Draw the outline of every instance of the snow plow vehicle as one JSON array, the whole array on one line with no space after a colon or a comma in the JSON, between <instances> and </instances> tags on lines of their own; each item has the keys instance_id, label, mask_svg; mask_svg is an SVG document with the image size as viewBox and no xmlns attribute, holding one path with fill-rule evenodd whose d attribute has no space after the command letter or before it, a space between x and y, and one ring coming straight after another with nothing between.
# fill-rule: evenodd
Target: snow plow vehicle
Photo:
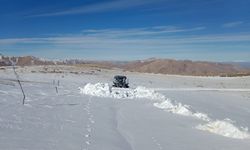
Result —
<instances>
[{"instance_id":1,"label":"snow plow vehicle","mask_svg":"<svg viewBox=\"0 0 250 150\"><path fill-rule=\"evenodd\" d=\"M124 88L129 88L129 83L127 77L122 75L116 75L115 77L114 75L113 86L112 84L113 87Z\"/></svg>"}]
</instances>

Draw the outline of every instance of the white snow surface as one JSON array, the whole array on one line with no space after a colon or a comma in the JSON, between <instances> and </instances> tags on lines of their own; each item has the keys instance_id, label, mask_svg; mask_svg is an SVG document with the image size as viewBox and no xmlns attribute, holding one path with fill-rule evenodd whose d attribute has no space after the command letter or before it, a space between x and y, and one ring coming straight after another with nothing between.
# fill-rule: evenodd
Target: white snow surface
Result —
<instances>
[{"instance_id":1,"label":"white snow surface","mask_svg":"<svg viewBox=\"0 0 250 150\"><path fill-rule=\"evenodd\" d=\"M139 86L134 89L132 89L114 88L110 87L108 83L95 83L97 84L87 83L83 88L79 87L80 91L80 93L93 96L103 97L107 97L119 99L129 99L144 98L146 99L158 101L153 104L156 107L172 113L175 114L186 116L194 117L198 119L202 120L206 122L206 124L196 126L197 129L211 132L212 133L220 135L231 138L240 139L245 139L250 137L249 133L247 128L239 128L232 124L232 123L224 121L225 120L219 120L213 121L207 114L199 112L196 111L191 109L191 106L187 105L183 105L182 103L173 102L160 93L156 92L152 89L147 88L145 87Z\"/></svg>"}]
</instances>

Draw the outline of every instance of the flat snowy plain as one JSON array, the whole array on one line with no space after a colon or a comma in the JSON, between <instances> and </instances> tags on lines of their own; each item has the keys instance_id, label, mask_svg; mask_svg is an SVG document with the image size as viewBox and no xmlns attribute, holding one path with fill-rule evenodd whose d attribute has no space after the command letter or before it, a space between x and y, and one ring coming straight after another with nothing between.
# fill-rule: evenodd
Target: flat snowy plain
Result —
<instances>
[{"instance_id":1,"label":"flat snowy plain","mask_svg":"<svg viewBox=\"0 0 250 150\"><path fill-rule=\"evenodd\" d=\"M119 70L107 70L91 68L84 69L65 67L60 66L63 73L45 73L40 71L45 67L32 67L18 68L17 71L19 75L26 94L26 99L24 107L22 104L22 94L17 83L11 67L0 71L0 150L7 150L126 150L223 150L250 150L250 133L247 128L250 128L250 77L235 77L231 78L219 77L194 77L171 75L161 75L123 72ZM124 91L117 89L113 91L107 85L111 85L113 76L117 74L124 74L128 76L130 80L131 89Z\"/></svg>"}]
</instances>

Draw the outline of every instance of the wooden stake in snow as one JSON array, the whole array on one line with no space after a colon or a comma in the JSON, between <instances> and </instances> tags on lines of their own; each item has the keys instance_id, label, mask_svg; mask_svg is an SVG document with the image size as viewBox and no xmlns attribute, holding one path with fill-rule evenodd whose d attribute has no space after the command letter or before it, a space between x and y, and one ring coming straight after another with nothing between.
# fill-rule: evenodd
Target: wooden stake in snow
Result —
<instances>
[{"instance_id":1,"label":"wooden stake in snow","mask_svg":"<svg viewBox=\"0 0 250 150\"><path fill-rule=\"evenodd\" d=\"M22 92L23 96L23 100L22 102L23 106L25 103L25 99L26 97L22 86L18 75L15 69L15 66L18 60L17 58L15 64L14 61L11 60L11 58L9 58L9 62L10 61L15 75L18 83Z\"/></svg>"},{"instance_id":2,"label":"wooden stake in snow","mask_svg":"<svg viewBox=\"0 0 250 150\"><path fill-rule=\"evenodd\" d=\"M56 93L58 93L58 89L56 85L55 89L56 87Z\"/></svg>"},{"instance_id":3,"label":"wooden stake in snow","mask_svg":"<svg viewBox=\"0 0 250 150\"><path fill-rule=\"evenodd\" d=\"M57 84L56 86L55 81L54 79L53 81L53 85L55 85L56 93L58 93L59 81L58 79Z\"/></svg>"}]
</instances>

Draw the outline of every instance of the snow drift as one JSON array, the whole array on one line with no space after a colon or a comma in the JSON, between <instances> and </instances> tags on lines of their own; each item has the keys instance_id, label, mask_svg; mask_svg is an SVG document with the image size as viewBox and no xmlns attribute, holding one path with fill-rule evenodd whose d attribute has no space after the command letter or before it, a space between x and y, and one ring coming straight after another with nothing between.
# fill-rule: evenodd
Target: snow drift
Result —
<instances>
[{"instance_id":1,"label":"snow drift","mask_svg":"<svg viewBox=\"0 0 250 150\"><path fill-rule=\"evenodd\" d=\"M133 89L122 89L116 88L115 90L108 85L108 83L98 83L94 84L88 83L83 88L79 87L80 91L80 93L93 96L103 97L107 97L119 99L130 99L143 98L152 100L156 101L154 104L155 107L159 108L171 113L180 115L193 117L206 122L204 125L200 125L196 126L197 129L206 131L227 137L239 139L242 139L249 138L250 136L247 128L238 128L231 123L225 120L220 121L220 120L213 121L212 119L208 117L208 115L191 109L191 106L180 103L173 101L172 101L161 94L145 87L139 86L137 88Z\"/></svg>"}]
</instances>

